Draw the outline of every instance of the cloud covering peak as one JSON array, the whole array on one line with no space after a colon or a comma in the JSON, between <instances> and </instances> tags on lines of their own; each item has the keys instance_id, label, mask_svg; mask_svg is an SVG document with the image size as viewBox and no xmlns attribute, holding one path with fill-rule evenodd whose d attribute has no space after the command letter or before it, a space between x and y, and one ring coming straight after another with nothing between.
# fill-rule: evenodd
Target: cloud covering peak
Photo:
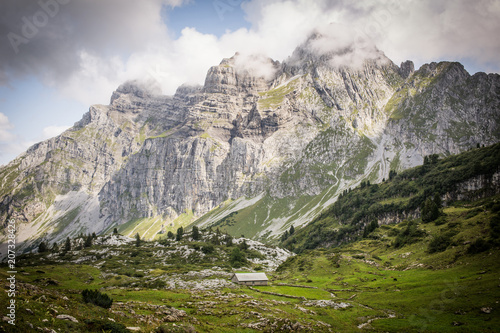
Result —
<instances>
[{"instance_id":1,"label":"cloud covering peak","mask_svg":"<svg viewBox=\"0 0 500 333\"><path fill-rule=\"evenodd\" d=\"M172 37L165 18L175 6L182 6L189 2L181 0L88 0L84 1L68 0L18 0L0 2L0 85L24 76L35 75L44 82L55 87L65 95L88 104L107 102L112 91L120 84L131 79L152 77L160 83L164 93L171 94L183 83L203 83L208 68L237 51L245 58L252 61L268 57L281 61L285 59L316 30L325 38L310 43L310 47L320 52L339 52L332 65L356 65L360 59L378 56L379 49L397 63L410 58L418 64L438 60L466 60L475 68L499 72L500 40L496 37L500 31L500 0L445 0L439 1L383 0L375 2L370 0L349 1L343 0L265 0L237 1L243 8L252 27L229 31L219 36L207 34L187 26L176 39ZM261 55L255 58L248 58L253 54Z\"/></svg>"}]
</instances>

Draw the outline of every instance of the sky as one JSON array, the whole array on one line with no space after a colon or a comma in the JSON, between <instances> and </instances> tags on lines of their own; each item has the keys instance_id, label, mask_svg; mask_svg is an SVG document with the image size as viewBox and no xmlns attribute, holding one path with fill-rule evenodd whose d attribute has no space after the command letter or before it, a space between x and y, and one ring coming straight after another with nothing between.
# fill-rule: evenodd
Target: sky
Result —
<instances>
[{"instance_id":1,"label":"sky","mask_svg":"<svg viewBox=\"0 0 500 333\"><path fill-rule=\"evenodd\" d=\"M108 104L111 94L121 84L130 79L153 79L159 82L164 94L173 94L180 84L203 84L207 69L237 52L248 56L257 55L283 61L314 31L324 32L321 48L331 50L347 45L375 45L397 64L409 59L415 62L416 68L425 63L445 60L462 62L471 74L477 72L500 73L500 0L298 0L18 0L1 0L0 5L0 164L6 164L33 144L59 134L79 120L92 104Z\"/></svg>"}]
</instances>

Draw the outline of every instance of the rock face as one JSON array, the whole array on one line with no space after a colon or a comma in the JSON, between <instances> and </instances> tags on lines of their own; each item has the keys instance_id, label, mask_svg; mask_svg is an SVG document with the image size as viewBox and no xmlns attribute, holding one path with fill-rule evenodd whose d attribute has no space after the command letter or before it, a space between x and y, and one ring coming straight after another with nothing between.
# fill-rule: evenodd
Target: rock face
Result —
<instances>
[{"instance_id":1,"label":"rock face","mask_svg":"<svg viewBox=\"0 0 500 333\"><path fill-rule=\"evenodd\" d=\"M59 241L82 232L103 232L117 226L122 233L132 236L137 232L143 237L152 238L157 234L188 224L197 218L200 226L216 224L239 236L244 229L247 237L274 238L290 226L306 223L334 200L341 191L366 179L376 182L387 176L390 169L401 169L421 164L425 155L458 153L478 144L490 144L500 140L500 75L479 73L470 76L459 63L430 63L415 71L412 61L403 62L399 68L380 52L356 66L338 65L337 57L348 57L350 50L320 53L309 47L309 40L282 63L259 59L268 70L265 76L242 65L238 54L209 69L204 86L180 86L174 96L163 96L155 82L126 82L114 92L108 106L95 105L73 127L57 137L34 145L25 153L0 170L0 214L3 220L16 219L21 247L28 250L43 239L49 242Z\"/></svg>"}]
</instances>

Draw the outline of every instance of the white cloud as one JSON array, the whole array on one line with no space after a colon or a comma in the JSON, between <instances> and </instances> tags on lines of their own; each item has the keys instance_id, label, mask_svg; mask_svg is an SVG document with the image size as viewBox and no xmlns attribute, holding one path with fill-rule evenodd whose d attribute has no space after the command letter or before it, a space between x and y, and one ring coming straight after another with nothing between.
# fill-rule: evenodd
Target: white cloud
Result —
<instances>
[{"instance_id":1,"label":"white cloud","mask_svg":"<svg viewBox=\"0 0 500 333\"><path fill-rule=\"evenodd\" d=\"M66 130L70 128L70 126L48 126L43 129L41 135L40 140L45 140L54 137L58 136Z\"/></svg>"},{"instance_id":2,"label":"white cloud","mask_svg":"<svg viewBox=\"0 0 500 333\"><path fill-rule=\"evenodd\" d=\"M253 76L258 77L262 77L267 80L272 80L277 70L271 61L271 59L263 55L258 55L238 54L235 57L235 67L237 72L249 73Z\"/></svg>"},{"instance_id":3,"label":"white cloud","mask_svg":"<svg viewBox=\"0 0 500 333\"><path fill-rule=\"evenodd\" d=\"M6 115L0 112L0 142L7 142L12 140L16 137L9 131L14 128L13 127L8 118Z\"/></svg>"},{"instance_id":4,"label":"white cloud","mask_svg":"<svg viewBox=\"0 0 500 333\"><path fill-rule=\"evenodd\" d=\"M37 137L36 140L26 140L11 132L14 128L6 115L0 112L0 165L5 164L23 152L37 142L42 141L57 136L70 127L71 126L51 126L45 127Z\"/></svg>"},{"instance_id":5,"label":"white cloud","mask_svg":"<svg viewBox=\"0 0 500 333\"><path fill-rule=\"evenodd\" d=\"M29 147L29 145L23 142L15 135L11 131L14 127L11 123L6 115L0 112L0 165L5 164L11 160Z\"/></svg>"},{"instance_id":6,"label":"white cloud","mask_svg":"<svg viewBox=\"0 0 500 333\"><path fill-rule=\"evenodd\" d=\"M374 44L397 63L408 59L415 60L417 64L444 59L456 60L471 59L478 65L488 65L499 71L500 40L496 36L500 30L500 0L443 0L438 2L431 0L414 1L410 0L360 0L353 2L342 0L254 0L241 3L252 28L228 32L220 37L199 32L192 28L185 28L177 39L172 39L161 17L162 6L177 6L187 3L181 0L151 0L138 2L131 0L90 0L85 2L73 2L50 22L60 29L41 29L39 38L48 42L42 47L33 41L23 55L30 56L36 55L39 60L30 62L26 61L16 70L28 70L44 78L67 96L88 104L108 102L112 91L125 80L152 77L160 82L164 93L173 94L178 86L186 82L203 84L208 67L218 64L223 57L229 57L238 51L246 60L252 53L282 61L318 27L328 37L314 46L328 51L345 49L353 40L357 48L336 58L336 65L359 63L360 58L375 56ZM0 70L12 64L7 58L1 63ZM0 72L0 81L5 81L4 73Z\"/></svg>"}]
</instances>

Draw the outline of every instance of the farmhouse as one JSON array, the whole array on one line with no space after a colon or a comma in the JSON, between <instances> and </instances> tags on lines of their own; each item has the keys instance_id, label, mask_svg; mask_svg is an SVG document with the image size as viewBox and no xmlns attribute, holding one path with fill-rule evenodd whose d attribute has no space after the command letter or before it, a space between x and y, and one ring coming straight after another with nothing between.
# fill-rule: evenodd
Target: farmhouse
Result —
<instances>
[{"instance_id":1,"label":"farmhouse","mask_svg":"<svg viewBox=\"0 0 500 333\"><path fill-rule=\"evenodd\" d=\"M232 283L233 282L244 285L267 285L268 281L268 279L265 273L234 273L231 279Z\"/></svg>"}]
</instances>

